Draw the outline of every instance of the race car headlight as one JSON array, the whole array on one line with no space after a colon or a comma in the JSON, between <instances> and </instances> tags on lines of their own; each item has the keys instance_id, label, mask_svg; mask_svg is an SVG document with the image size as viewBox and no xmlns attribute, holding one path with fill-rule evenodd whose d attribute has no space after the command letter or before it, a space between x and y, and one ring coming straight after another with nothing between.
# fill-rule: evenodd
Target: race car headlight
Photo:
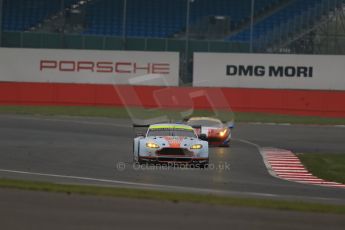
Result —
<instances>
[{"instance_id":1,"label":"race car headlight","mask_svg":"<svg viewBox=\"0 0 345 230\"><path fill-rule=\"evenodd\" d=\"M200 144L195 144L191 146L191 149L201 149L202 147L202 145Z\"/></svg>"},{"instance_id":2,"label":"race car headlight","mask_svg":"<svg viewBox=\"0 0 345 230\"><path fill-rule=\"evenodd\" d=\"M218 134L222 137L224 137L226 135L227 131L227 129L225 129Z\"/></svg>"},{"instance_id":3,"label":"race car headlight","mask_svg":"<svg viewBox=\"0 0 345 230\"><path fill-rule=\"evenodd\" d=\"M159 148L159 145L151 142L147 143L146 142L146 147L151 148Z\"/></svg>"}]
</instances>

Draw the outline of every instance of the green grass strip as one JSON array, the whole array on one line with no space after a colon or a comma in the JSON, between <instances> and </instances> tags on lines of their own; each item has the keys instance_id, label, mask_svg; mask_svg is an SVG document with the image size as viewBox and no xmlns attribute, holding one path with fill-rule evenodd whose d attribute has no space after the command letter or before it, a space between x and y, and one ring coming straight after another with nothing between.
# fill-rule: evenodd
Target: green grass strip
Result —
<instances>
[{"instance_id":1,"label":"green grass strip","mask_svg":"<svg viewBox=\"0 0 345 230\"><path fill-rule=\"evenodd\" d=\"M164 192L160 191L136 189L102 187L93 186L73 185L66 185L53 183L37 182L26 181L7 179L0 179L0 187L7 188L40 191L74 194L90 195L123 198L145 199L178 202L187 202L231 206L263 208L270 209L285 210L307 212L329 213L340 214L345 214L345 205L335 205L311 203L300 201L287 201L249 198L237 198L225 196L209 195L205 195L186 193Z\"/></svg>"},{"instance_id":2,"label":"green grass strip","mask_svg":"<svg viewBox=\"0 0 345 230\"><path fill-rule=\"evenodd\" d=\"M314 175L325 180L337 182L345 184L345 154L332 154L312 153L308 153L306 154L298 154L298 156L307 169Z\"/></svg>"},{"instance_id":3,"label":"green grass strip","mask_svg":"<svg viewBox=\"0 0 345 230\"><path fill-rule=\"evenodd\" d=\"M274 123L288 123L292 124L321 125L344 125L345 123L345 118L331 118L327 117L307 116L303 116L281 115L277 114L255 113L249 113L235 112L235 117L236 122L251 122Z\"/></svg>"},{"instance_id":4,"label":"green grass strip","mask_svg":"<svg viewBox=\"0 0 345 230\"><path fill-rule=\"evenodd\" d=\"M130 108L126 109L121 107L96 107L88 106L90 107L82 106L0 106L0 114L24 114L33 115L56 116L81 116L94 117L117 118L126 118L135 117L141 119L147 119L157 117L168 114L169 118L173 120L181 120L181 112L185 110L175 110L171 109L161 110L152 109ZM260 113L251 113L224 111L211 112L206 110L197 110L193 112L193 116L216 116L224 120L230 120L234 118L236 122L257 122L272 123L270 122L279 123L304 124L337 125L345 125L345 118L329 118L310 116L295 116Z\"/></svg>"}]
</instances>

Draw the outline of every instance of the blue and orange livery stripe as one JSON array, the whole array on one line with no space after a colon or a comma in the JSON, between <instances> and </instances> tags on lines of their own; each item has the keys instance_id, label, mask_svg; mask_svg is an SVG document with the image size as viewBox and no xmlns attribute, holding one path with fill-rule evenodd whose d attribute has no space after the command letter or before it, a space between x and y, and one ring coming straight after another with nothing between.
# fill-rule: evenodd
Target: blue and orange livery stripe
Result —
<instances>
[{"instance_id":1,"label":"blue and orange livery stripe","mask_svg":"<svg viewBox=\"0 0 345 230\"><path fill-rule=\"evenodd\" d=\"M163 138L168 142L170 148L180 148L181 146L182 140L183 142L184 137L173 137L167 136Z\"/></svg>"}]
</instances>

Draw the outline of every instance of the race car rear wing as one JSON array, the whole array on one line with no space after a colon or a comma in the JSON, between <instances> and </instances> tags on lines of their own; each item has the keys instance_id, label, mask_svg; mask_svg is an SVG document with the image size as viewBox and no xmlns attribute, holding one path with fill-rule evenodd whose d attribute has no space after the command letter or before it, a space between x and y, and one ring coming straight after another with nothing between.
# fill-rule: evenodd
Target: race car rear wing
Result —
<instances>
[{"instance_id":1,"label":"race car rear wing","mask_svg":"<svg viewBox=\"0 0 345 230\"><path fill-rule=\"evenodd\" d=\"M143 124L145 125L139 124L132 124L133 128L147 128L151 125L147 124Z\"/></svg>"},{"instance_id":2,"label":"race car rear wing","mask_svg":"<svg viewBox=\"0 0 345 230\"><path fill-rule=\"evenodd\" d=\"M146 132L150 125L148 124L132 124L135 135L135 137L144 137ZM137 130L138 129L140 130Z\"/></svg>"},{"instance_id":3,"label":"race car rear wing","mask_svg":"<svg viewBox=\"0 0 345 230\"><path fill-rule=\"evenodd\" d=\"M191 126L197 133L199 139L202 140L207 140L207 138L206 134L202 134L200 131L201 130L202 126L200 125L194 125L192 126ZM196 130L200 130L198 131Z\"/></svg>"}]
</instances>

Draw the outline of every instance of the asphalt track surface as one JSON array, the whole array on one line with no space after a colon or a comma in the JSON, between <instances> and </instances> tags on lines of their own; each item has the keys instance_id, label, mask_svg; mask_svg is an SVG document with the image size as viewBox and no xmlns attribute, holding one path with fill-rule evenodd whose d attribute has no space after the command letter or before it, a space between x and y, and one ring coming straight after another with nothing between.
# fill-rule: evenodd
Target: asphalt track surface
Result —
<instances>
[{"instance_id":1,"label":"asphalt track surface","mask_svg":"<svg viewBox=\"0 0 345 230\"><path fill-rule=\"evenodd\" d=\"M0 177L26 179L68 183L91 184L126 187L134 187L172 191L207 193L265 198L298 200L345 204L345 189L321 187L285 181L271 176L267 171L260 153L258 147L274 147L283 148L299 152L345 153L345 128L339 127L317 126L297 126L246 124L237 124L233 134L234 140L230 148L210 148L210 162L214 164L214 169L191 169L171 167L167 168L139 168L132 165L132 139L134 134L129 120L24 116L0 115L0 122Z\"/></svg>"},{"instance_id":2,"label":"asphalt track surface","mask_svg":"<svg viewBox=\"0 0 345 230\"><path fill-rule=\"evenodd\" d=\"M283 126L252 124L237 124L233 134L234 139L231 148L211 148L211 162L215 165L215 169L188 169L171 167L167 169L147 168L138 169L132 165L132 138L134 134L128 120L1 115L0 120L0 178L9 178L79 184L93 184L109 186L129 187L198 193L209 193L235 196L277 199L299 200L322 203L345 204L345 189L330 188L289 182L268 175L258 147L278 147L300 152L345 153L345 145L343 141L345 134L345 128L321 126ZM345 223L343 215L291 212L250 208L226 207L202 204L179 203L85 196L0 189L0 212L2 229L148 229L196 229L229 229L230 225L234 229L342 229Z\"/></svg>"}]
</instances>

